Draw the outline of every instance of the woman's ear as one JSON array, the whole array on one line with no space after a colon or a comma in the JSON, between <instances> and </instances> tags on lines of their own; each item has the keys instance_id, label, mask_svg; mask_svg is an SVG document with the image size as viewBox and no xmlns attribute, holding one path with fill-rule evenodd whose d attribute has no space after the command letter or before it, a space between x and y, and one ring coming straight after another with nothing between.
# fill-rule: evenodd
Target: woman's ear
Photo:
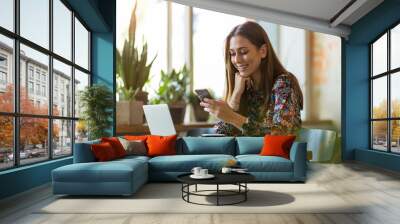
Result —
<instances>
[{"instance_id":1,"label":"woman's ear","mask_svg":"<svg viewBox=\"0 0 400 224\"><path fill-rule=\"evenodd\" d=\"M267 55L268 51L267 53L267 46L268 45L264 44L260 47L259 51L261 55L262 59L265 59Z\"/></svg>"}]
</instances>

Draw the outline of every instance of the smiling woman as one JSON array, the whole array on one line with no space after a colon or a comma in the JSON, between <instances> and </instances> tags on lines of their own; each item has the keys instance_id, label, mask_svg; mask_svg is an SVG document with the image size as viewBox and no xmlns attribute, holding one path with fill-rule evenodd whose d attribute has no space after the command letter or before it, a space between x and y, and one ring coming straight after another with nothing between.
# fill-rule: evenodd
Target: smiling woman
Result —
<instances>
[{"instance_id":1,"label":"smiling woman","mask_svg":"<svg viewBox=\"0 0 400 224\"><path fill-rule=\"evenodd\" d=\"M268 134L281 135L294 134L301 126L300 110L303 108L303 96L296 77L285 69L280 62L275 53L264 29L259 24L249 21L235 27L229 34L226 39L225 48L225 54L226 76L227 88L225 94L225 100L215 100L207 99L200 104L208 111L222 121L217 124L217 133L228 135L238 135L261 136Z\"/></svg>"}]
</instances>

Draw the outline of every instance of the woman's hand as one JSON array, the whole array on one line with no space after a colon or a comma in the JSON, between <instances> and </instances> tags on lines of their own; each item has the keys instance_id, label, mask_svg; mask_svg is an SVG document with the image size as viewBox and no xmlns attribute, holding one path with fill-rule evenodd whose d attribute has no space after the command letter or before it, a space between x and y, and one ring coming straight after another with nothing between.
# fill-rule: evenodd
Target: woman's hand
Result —
<instances>
[{"instance_id":1,"label":"woman's hand","mask_svg":"<svg viewBox=\"0 0 400 224\"><path fill-rule=\"evenodd\" d=\"M243 124L247 121L247 118L233 111L232 109L225 101L221 100L214 100L206 98L204 98L204 99L200 104L204 109L206 111L217 117L218 119L222 120L227 123L230 123L239 128L241 128Z\"/></svg>"},{"instance_id":2,"label":"woman's hand","mask_svg":"<svg viewBox=\"0 0 400 224\"><path fill-rule=\"evenodd\" d=\"M246 87L246 83L249 82L250 82L250 76L246 77L241 75L237 72L235 75L235 84L233 92L233 95L239 96L240 97L243 93Z\"/></svg>"},{"instance_id":3,"label":"woman's hand","mask_svg":"<svg viewBox=\"0 0 400 224\"><path fill-rule=\"evenodd\" d=\"M250 78L249 77L245 77L241 75L238 73L236 73L235 76L235 84L233 92L231 97L230 98L228 103L231 108L236 111L239 110L240 103L241 97L245 89L247 84L245 83L250 82Z\"/></svg>"}]
</instances>

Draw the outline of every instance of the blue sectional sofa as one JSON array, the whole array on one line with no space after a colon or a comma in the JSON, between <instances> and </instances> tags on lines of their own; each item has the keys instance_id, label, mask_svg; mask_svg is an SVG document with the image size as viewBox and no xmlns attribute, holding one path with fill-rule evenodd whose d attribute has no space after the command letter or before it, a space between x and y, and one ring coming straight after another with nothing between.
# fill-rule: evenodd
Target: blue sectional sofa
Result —
<instances>
[{"instance_id":1,"label":"blue sectional sofa","mask_svg":"<svg viewBox=\"0 0 400 224\"><path fill-rule=\"evenodd\" d=\"M306 178L306 143L295 142L292 146L289 159L273 156L262 156L258 155L263 145L263 137L184 137L178 139L176 145L177 155L151 157L141 156L128 156L121 159L105 162L96 162L89 145L99 142L95 141L75 144L74 163L56 169L52 171L53 194L84 195L130 195L134 193L148 181L158 182L163 181L175 181L178 175L189 172L194 167L199 166L208 169L212 172L217 172L231 159L236 160L241 167L246 169L256 177L256 181L265 182L283 181L292 182L304 182Z\"/></svg>"}]
</instances>

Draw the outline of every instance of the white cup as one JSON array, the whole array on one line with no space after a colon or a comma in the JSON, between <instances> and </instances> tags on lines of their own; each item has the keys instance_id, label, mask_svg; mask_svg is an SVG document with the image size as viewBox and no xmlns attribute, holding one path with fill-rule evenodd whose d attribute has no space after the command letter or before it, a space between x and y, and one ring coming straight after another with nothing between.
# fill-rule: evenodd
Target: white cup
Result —
<instances>
[{"instance_id":1,"label":"white cup","mask_svg":"<svg viewBox=\"0 0 400 224\"><path fill-rule=\"evenodd\" d=\"M198 176L202 174L200 173L202 169L202 167L194 167L195 168L192 168L191 172L195 175L197 175Z\"/></svg>"},{"instance_id":2,"label":"white cup","mask_svg":"<svg viewBox=\"0 0 400 224\"><path fill-rule=\"evenodd\" d=\"M227 167L222 167L222 168L221 172L224 173L229 173L233 170L231 168Z\"/></svg>"},{"instance_id":3,"label":"white cup","mask_svg":"<svg viewBox=\"0 0 400 224\"><path fill-rule=\"evenodd\" d=\"M201 169L200 172L200 176L207 176L208 174L208 169Z\"/></svg>"}]
</instances>

